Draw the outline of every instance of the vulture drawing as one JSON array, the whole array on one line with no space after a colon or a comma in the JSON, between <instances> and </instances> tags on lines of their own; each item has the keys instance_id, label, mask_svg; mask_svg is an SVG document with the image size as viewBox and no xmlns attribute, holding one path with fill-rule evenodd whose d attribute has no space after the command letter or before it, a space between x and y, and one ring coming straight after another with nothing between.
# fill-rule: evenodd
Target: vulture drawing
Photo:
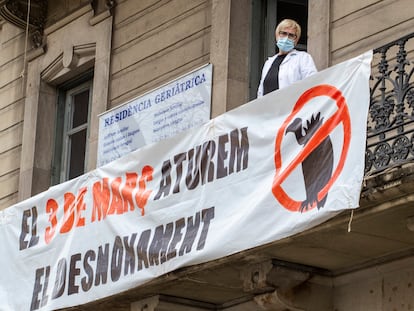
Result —
<instances>
[{"instance_id":1,"label":"vulture drawing","mask_svg":"<svg viewBox=\"0 0 414 311\"><path fill-rule=\"evenodd\" d=\"M327 194L320 200L318 200L318 194L323 187L328 183L331 178L333 169L333 149L331 140L329 134L323 141L319 143L317 147L305 158L302 164L302 169L306 193L306 199L302 202L300 210L302 212L316 206L320 209L324 206L327 198ZM306 126L302 125L302 118L297 118L286 128L286 135L290 132L294 133L298 144L305 146L317 130L319 129L323 122L323 118L320 117L320 112L318 112L316 116L312 115L311 119L306 121Z\"/></svg>"}]
</instances>

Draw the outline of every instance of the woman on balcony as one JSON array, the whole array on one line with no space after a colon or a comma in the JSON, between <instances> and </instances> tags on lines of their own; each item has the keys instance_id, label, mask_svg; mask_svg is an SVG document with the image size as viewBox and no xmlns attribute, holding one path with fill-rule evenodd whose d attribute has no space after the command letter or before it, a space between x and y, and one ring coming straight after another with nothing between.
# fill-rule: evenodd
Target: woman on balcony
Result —
<instances>
[{"instance_id":1,"label":"woman on balcony","mask_svg":"<svg viewBox=\"0 0 414 311\"><path fill-rule=\"evenodd\" d=\"M284 19L277 25L275 32L276 44L279 50L278 54L268 58L263 67L262 71L261 80L258 88L257 97L261 97L275 90L286 87L297 81L301 80L317 72L317 70L313 60L310 54L306 52L296 50L295 47L299 40L301 33L301 27L296 21L289 19Z\"/></svg>"}]
</instances>

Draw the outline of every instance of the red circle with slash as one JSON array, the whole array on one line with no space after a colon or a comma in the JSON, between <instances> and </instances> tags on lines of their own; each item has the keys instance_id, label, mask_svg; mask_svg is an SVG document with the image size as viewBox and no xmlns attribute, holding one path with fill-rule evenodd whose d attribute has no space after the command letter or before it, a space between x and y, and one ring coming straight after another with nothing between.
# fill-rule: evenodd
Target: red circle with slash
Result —
<instances>
[{"instance_id":1,"label":"red circle with slash","mask_svg":"<svg viewBox=\"0 0 414 311\"><path fill-rule=\"evenodd\" d=\"M330 189L342 171L350 145L351 131L351 121L346 101L340 90L330 85L319 85L309 89L301 95L294 107L292 112L284 122L278 131L275 143L275 154L274 158L276 170L276 174L273 181L272 190L274 196L287 210L295 212L300 210L302 202L292 198L282 189L282 184L293 170L319 145L341 122L343 126L344 136L341 154L338 164L329 181L321 190L318 194L318 200L323 199L328 193ZM280 147L283 139L286 128L299 111L312 99L320 96L327 96L334 100L338 109L314 134L309 141L291 163L289 163L283 171L281 170L282 164L282 160ZM314 208L317 204L314 204L310 210Z\"/></svg>"}]
</instances>

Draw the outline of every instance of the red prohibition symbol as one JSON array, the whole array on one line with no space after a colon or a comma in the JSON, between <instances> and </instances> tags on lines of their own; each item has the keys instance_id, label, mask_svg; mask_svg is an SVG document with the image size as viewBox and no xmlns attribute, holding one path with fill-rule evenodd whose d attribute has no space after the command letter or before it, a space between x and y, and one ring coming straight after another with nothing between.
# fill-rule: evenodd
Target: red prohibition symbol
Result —
<instances>
[{"instance_id":1,"label":"red prohibition symbol","mask_svg":"<svg viewBox=\"0 0 414 311\"><path fill-rule=\"evenodd\" d=\"M273 182L272 189L273 194L278 201L288 210L294 212L300 211L302 202L293 199L283 189L282 184L290 174L318 145L322 141L342 122L344 134L343 136L342 149L339 161L330 179L318 194L318 201L325 197L336 180L342 171L349 148L351 135L351 123L348 108L345 99L340 90L330 85L319 85L309 89L301 95L294 107L292 112L284 122L282 126L278 131L275 143L275 153L274 157L276 172ZM282 164L282 160L280 147L285 133L286 128L301 109L312 99L321 96L325 96L329 97L335 101L338 110L328 119L322 125L314 134L305 146L287 166L283 171L281 170Z\"/></svg>"}]
</instances>

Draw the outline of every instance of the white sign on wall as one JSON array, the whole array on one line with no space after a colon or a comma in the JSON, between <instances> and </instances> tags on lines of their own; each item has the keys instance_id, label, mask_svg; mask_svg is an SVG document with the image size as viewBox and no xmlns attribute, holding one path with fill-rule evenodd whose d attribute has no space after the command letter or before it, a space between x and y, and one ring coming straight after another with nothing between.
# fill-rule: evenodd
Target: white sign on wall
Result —
<instances>
[{"instance_id":1,"label":"white sign on wall","mask_svg":"<svg viewBox=\"0 0 414 311\"><path fill-rule=\"evenodd\" d=\"M212 65L208 64L154 90L106 112L100 116L99 123L98 158L98 166L104 165L147 144L154 143L205 123L210 119L212 76Z\"/></svg>"}]
</instances>

